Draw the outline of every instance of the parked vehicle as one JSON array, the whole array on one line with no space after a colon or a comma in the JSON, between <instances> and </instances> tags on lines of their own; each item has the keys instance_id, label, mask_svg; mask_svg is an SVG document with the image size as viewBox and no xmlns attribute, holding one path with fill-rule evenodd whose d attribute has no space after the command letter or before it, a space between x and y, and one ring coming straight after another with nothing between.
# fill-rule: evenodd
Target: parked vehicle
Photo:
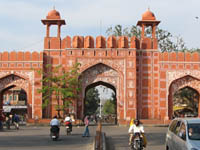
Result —
<instances>
[{"instance_id":1,"label":"parked vehicle","mask_svg":"<svg viewBox=\"0 0 200 150\"><path fill-rule=\"evenodd\" d=\"M170 123L166 136L166 150L199 150L200 148L200 118L176 118Z\"/></svg>"},{"instance_id":2,"label":"parked vehicle","mask_svg":"<svg viewBox=\"0 0 200 150\"><path fill-rule=\"evenodd\" d=\"M132 139L131 145L131 149L134 150L143 150L143 141L141 133L135 133L135 134Z\"/></svg>"},{"instance_id":3,"label":"parked vehicle","mask_svg":"<svg viewBox=\"0 0 200 150\"><path fill-rule=\"evenodd\" d=\"M59 127L57 126L51 126L50 131L50 136L53 141L56 141L59 137Z\"/></svg>"}]
</instances>

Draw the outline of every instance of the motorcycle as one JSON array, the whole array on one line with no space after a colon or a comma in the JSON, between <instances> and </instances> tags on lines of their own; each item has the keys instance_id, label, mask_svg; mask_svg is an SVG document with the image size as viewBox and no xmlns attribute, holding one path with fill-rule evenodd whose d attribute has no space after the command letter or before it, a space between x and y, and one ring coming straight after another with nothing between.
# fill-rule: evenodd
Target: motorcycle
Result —
<instances>
[{"instance_id":1,"label":"motorcycle","mask_svg":"<svg viewBox=\"0 0 200 150\"><path fill-rule=\"evenodd\" d=\"M131 149L134 150L143 150L143 138L141 133L135 133L132 139L131 145Z\"/></svg>"},{"instance_id":2,"label":"motorcycle","mask_svg":"<svg viewBox=\"0 0 200 150\"><path fill-rule=\"evenodd\" d=\"M59 136L59 127L57 126L52 126L50 130L50 136L53 141L54 141L58 140Z\"/></svg>"},{"instance_id":3,"label":"motorcycle","mask_svg":"<svg viewBox=\"0 0 200 150\"><path fill-rule=\"evenodd\" d=\"M65 122L66 133L67 135L71 134L72 130L72 126L71 122L67 121L68 122Z\"/></svg>"}]
</instances>

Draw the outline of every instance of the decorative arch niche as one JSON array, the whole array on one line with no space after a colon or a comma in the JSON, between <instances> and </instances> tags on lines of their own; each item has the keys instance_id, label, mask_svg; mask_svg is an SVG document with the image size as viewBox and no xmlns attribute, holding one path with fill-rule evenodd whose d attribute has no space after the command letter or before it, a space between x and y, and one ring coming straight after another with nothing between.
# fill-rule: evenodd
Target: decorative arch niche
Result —
<instances>
[{"instance_id":1,"label":"decorative arch niche","mask_svg":"<svg viewBox=\"0 0 200 150\"><path fill-rule=\"evenodd\" d=\"M77 112L77 116L81 117L83 116L84 108L84 98L86 93L84 92L88 89L86 88L89 87L93 85L102 83L102 85L104 84L109 85L112 87L111 89L115 88L114 89L117 96L117 113L119 113L119 106L120 108L123 104L124 103L120 101L122 94L119 94L122 88L120 84L122 81L122 77L120 73L111 67L107 65L102 63L99 63L86 69L81 73L80 78L82 85L81 84L82 90L79 101L77 103L77 110L80 110L78 111Z\"/></svg>"}]
</instances>

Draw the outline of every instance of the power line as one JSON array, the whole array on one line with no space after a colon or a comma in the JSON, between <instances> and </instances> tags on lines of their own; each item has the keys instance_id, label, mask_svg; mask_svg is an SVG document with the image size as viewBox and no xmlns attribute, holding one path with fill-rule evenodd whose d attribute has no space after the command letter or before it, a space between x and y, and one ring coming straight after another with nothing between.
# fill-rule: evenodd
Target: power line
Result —
<instances>
[{"instance_id":1,"label":"power line","mask_svg":"<svg viewBox=\"0 0 200 150\"><path fill-rule=\"evenodd\" d=\"M40 40L33 43L27 45L21 48L21 50L29 48L34 46L44 41L42 40L44 39L40 39Z\"/></svg>"}]
</instances>

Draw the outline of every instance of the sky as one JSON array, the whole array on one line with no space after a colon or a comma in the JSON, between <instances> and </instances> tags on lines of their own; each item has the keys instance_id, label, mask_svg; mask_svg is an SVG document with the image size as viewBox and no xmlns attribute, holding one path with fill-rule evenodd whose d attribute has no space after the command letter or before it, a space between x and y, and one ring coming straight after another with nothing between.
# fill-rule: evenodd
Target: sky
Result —
<instances>
[{"instance_id":1,"label":"sky","mask_svg":"<svg viewBox=\"0 0 200 150\"><path fill-rule=\"evenodd\" d=\"M199 37L200 33L200 0L0 0L0 51L41 51L43 48L43 42L46 32L46 27L41 23L41 19L45 19L49 11L53 9L53 7L60 12L61 16L66 22L66 26L62 26L61 35L63 39L66 35L73 36L78 35L85 36L90 35L94 37L101 35L106 36L105 32L108 27L120 24L124 27L129 27L132 25L136 25L138 20L141 20L143 13L149 8L155 15L157 20L161 21L159 27L170 32L175 36L181 36L184 40L188 48L196 48L200 47ZM51 34L55 33L55 28L53 26ZM199 16L199 20L195 18Z\"/></svg>"}]
</instances>

